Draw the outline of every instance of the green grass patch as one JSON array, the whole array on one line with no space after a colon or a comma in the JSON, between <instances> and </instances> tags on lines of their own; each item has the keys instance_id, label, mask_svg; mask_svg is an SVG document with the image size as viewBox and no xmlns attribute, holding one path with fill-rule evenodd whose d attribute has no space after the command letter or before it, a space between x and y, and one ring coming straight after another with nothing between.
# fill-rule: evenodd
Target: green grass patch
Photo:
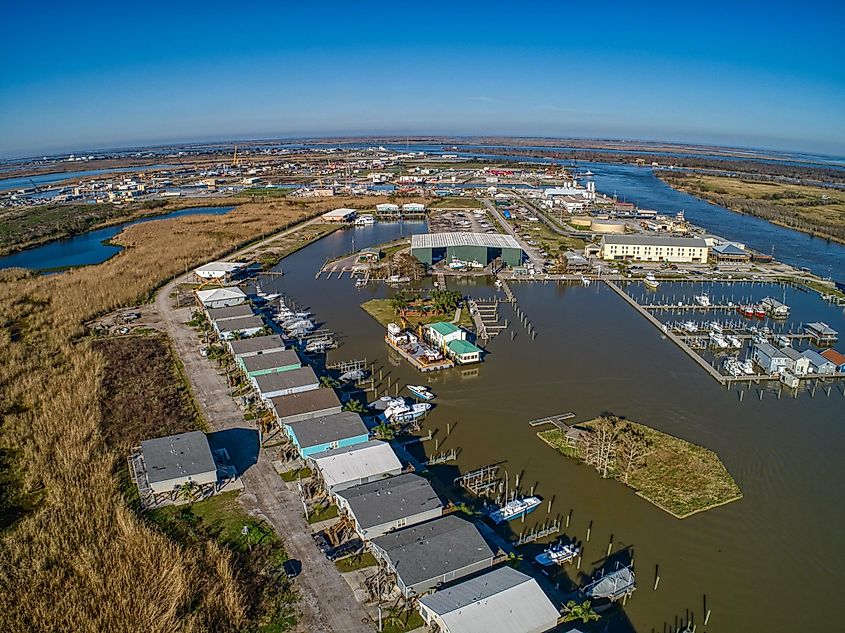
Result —
<instances>
[{"instance_id":1,"label":"green grass patch","mask_svg":"<svg viewBox=\"0 0 845 633\"><path fill-rule=\"evenodd\" d=\"M373 299L361 305L361 308L386 328L389 322L399 322L400 318L395 313L390 304L390 299ZM415 317L416 316L405 316L406 321L414 325L425 325L436 322L445 321L453 321L455 314L439 314ZM468 309L463 305L461 309L461 313L458 325L467 329L471 329L473 325L472 319Z\"/></svg>"},{"instance_id":2,"label":"green grass patch","mask_svg":"<svg viewBox=\"0 0 845 633\"><path fill-rule=\"evenodd\" d=\"M383 617L383 627L382 631L385 633L406 633L424 625L425 623L420 615L418 611L397 610L389 610Z\"/></svg>"},{"instance_id":3,"label":"green grass patch","mask_svg":"<svg viewBox=\"0 0 845 633\"><path fill-rule=\"evenodd\" d=\"M338 570L343 573L362 569L375 566L379 564L371 552L364 552L363 553L351 556L335 561L335 564Z\"/></svg>"},{"instance_id":4,"label":"green grass patch","mask_svg":"<svg viewBox=\"0 0 845 633\"><path fill-rule=\"evenodd\" d=\"M332 504L318 511L310 513L307 518L309 524L312 524L334 518L338 516L338 509L336 505Z\"/></svg>"},{"instance_id":5,"label":"green grass patch","mask_svg":"<svg viewBox=\"0 0 845 633\"><path fill-rule=\"evenodd\" d=\"M287 471L281 474L282 479L287 482L294 482L298 479L305 479L311 477L312 473L311 469L307 467L303 467L298 469Z\"/></svg>"},{"instance_id":6,"label":"green grass patch","mask_svg":"<svg viewBox=\"0 0 845 633\"><path fill-rule=\"evenodd\" d=\"M738 486L719 458L717 454L703 447L634 422L612 418L617 431L624 433L627 426L648 443L640 464L630 470L628 481L624 483L618 460L612 461L606 476L616 478L635 490L638 495L678 518L685 518L693 514L740 499L742 494ZM540 438L566 456L584 462L590 461L584 457L589 454L586 443L580 442L574 447L569 444L561 430L553 429L537 433ZM594 430L601 421L593 420L576 426L587 431ZM612 451L616 455L622 455L622 441L619 440Z\"/></svg>"}]
</instances>

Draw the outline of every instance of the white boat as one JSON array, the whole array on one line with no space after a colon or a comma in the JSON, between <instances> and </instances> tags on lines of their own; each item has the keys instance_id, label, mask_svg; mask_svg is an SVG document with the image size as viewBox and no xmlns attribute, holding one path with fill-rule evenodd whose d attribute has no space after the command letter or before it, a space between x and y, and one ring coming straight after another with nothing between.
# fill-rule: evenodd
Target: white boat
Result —
<instances>
[{"instance_id":1,"label":"white boat","mask_svg":"<svg viewBox=\"0 0 845 633\"><path fill-rule=\"evenodd\" d=\"M749 375L754 375L755 371L753 362L751 359L747 359L740 364L744 374Z\"/></svg>"},{"instance_id":2,"label":"white boat","mask_svg":"<svg viewBox=\"0 0 845 633\"><path fill-rule=\"evenodd\" d=\"M709 330L714 333L721 334L722 334L723 330L721 324L715 321L714 321L709 324Z\"/></svg>"},{"instance_id":3,"label":"white boat","mask_svg":"<svg viewBox=\"0 0 845 633\"><path fill-rule=\"evenodd\" d=\"M311 353L321 353L338 346L331 337L322 337L313 339L307 342L305 347L305 351Z\"/></svg>"},{"instance_id":4,"label":"white boat","mask_svg":"<svg viewBox=\"0 0 845 633\"><path fill-rule=\"evenodd\" d=\"M723 366L727 373L736 377L742 375L743 370L736 358L727 358L725 361Z\"/></svg>"},{"instance_id":5,"label":"white boat","mask_svg":"<svg viewBox=\"0 0 845 633\"><path fill-rule=\"evenodd\" d=\"M371 225L375 223L375 218L371 215L362 215L355 219L354 224L358 226L362 226Z\"/></svg>"},{"instance_id":6,"label":"white boat","mask_svg":"<svg viewBox=\"0 0 845 633\"><path fill-rule=\"evenodd\" d=\"M468 267L468 263L458 259L454 259L447 265L452 269L462 269Z\"/></svg>"},{"instance_id":7,"label":"white boat","mask_svg":"<svg viewBox=\"0 0 845 633\"><path fill-rule=\"evenodd\" d=\"M409 407L405 405L403 410L397 410L390 413L385 412L385 416L390 420L394 422L410 422L420 418L426 414L432 407L432 405L428 403L416 403Z\"/></svg>"},{"instance_id":8,"label":"white boat","mask_svg":"<svg viewBox=\"0 0 845 633\"><path fill-rule=\"evenodd\" d=\"M348 371L340 375L339 380L343 382L357 382L361 380L365 377L367 372L362 369Z\"/></svg>"},{"instance_id":9,"label":"white boat","mask_svg":"<svg viewBox=\"0 0 845 633\"><path fill-rule=\"evenodd\" d=\"M359 277L356 281L356 288L361 288L367 285L365 284L367 283L365 279L361 277Z\"/></svg>"},{"instance_id":10,"label":"white boat","mask_svg":"<svg viewBox=\"0 0 845 633\"><path fill-rule=\"evenodd\" d=\"M692 321L687 321L682 324L683 330L689 333L694 333L698 331L698 327L696 323Z\"/></svg>"},{"instance_id":11,"label":"white boat","mask_svg":"<svg viewBox=\"0 0 845 633\"><path fill-rule=\"evenodd\" d=\"M720 349L727 349L729 346L728 342L725 339L720 333L712 332L711 331L710 336L711 345Z\"/></svg>"},{"instance_id":12,"label":"white boat","mask_svg":"<svg viewBox=\"0 0 845 633\"><path fill-rule=\"evenodd\" d=\"M535 561L542 566L562 565L573 560L579 554L580 550L574 543L566 544L558 543L552 545L535 557Z\"/></svg>"},{"instance_id":13,"label":"white boat","mask_svg":"<svg viewBox=\"0 0 845 633\"><path fill-rule=\"evenodd\" d=\"M649 273L645 278L643 282L645 286L652 289L656 289L659 287L659 283L652 273Z\"/></svg>"},{"instance_id":14,"label":"white boat","mask_svg":"<svg viewBox=\"0 0 845 633\"><path fill-rule=\"evenodd\" d=\"M581 277L581 282L583 286L588 286L591 284L591 280L588 278L584 276Z\"/></svg>"},{"instance_id":15,"label":"white boat","mask_svg":"<svg viewBox=\"0 0 845 633\"><path fill-rule=\"evenodd\" d=\"M783 334L775 336L775 340L778 346L782 348L787 347L791 347L791 339Z\"/></svg>"},{"instance_id":16,"label":"white boat","mask_svg":"<svg viewBox=\"0 0 845 633\"><path fill-rule=\"evenodd\" d=\"M407 385L408 390L416 397L426 401L433 400L435 397L434 393L427 387L423 385Z\"/></svg>"},{"instance_id":17,"label":"white boat","mask_svg":"<svg viewBox=\"0 0 845 633\"><path fill-rule=\"evenodd\" d=\"M694 301L698 306L707 307L711 306L711 301L709 295L703 292L702 294L694 296Z\"/></svg>"},{"instance_id":18,"label":"white boat","mask_svg":"<svg viewBox=\"0 0 845 633\"><path fill-rule=\"evenodd\" d=\"M494 284L497 289L501 289L502 287L502 282L498 279L496 279L494 283Z\"/></svg>"},{"instance_id":19,"label":"white boat","mask_svg":"<svg viewBox=\"0 0 845 633\"><path fill-rule=\"evenodd\" d=\"M400 397L383 396L368 405L374 410L383 411L392 405L405 404L404 399Z\"/></svg>"},{"instance_id":20,"label":"white boat","mask_svg":"<svg viewBox=\"0 0 845 633\"><path fill-rule=\"evenodd\" d=\"M731 348L736 349L740 349L742 346L742 342L737 336L729 335L725 337L727 341Z\"/></svg>"},{"instance_id":21,"label":"white boat","mask_svg":"<svg viewBox=\"0 0 845 633\"><path fill-rule=\"evenodd\" d=\"M495 507L487 516L496 524L498 524L517 519L535 510L543 502L540 498L535 496L531 496L517 499L514 499L499 507Z\"/></svg>"}]
</instances>

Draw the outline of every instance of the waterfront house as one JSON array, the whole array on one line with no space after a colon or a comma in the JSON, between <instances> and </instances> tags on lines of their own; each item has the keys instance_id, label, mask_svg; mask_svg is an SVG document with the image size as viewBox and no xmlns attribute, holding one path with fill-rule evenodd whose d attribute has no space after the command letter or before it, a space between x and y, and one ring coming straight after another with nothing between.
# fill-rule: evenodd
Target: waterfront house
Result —
<instances>
[{"instance_id":1,"label":"waterfront house","mask_svg":"<svg viewBox=\"0 0 845 633\"><path fill-rule=\"evenodd\" d=\"M286 424L290 424L300 421L341 412L342 406L334 390L330 388L321 388L319 389L270 398L269 404L276 416L278 423L282 427Z\"/></svg>"},{"instance_id":2,"label":"waterfront house","mask_svg":"<svg viewBox=\"0 0 845 633\"><path fill-rule=\"evenodd\" d=\"M305 391L316 390L320 388L319 381L311 366L307 366L282 372L259 375L251 380L261 398L266 401L276 397Z\"/></svg>"},{"instance_id":3,"label":"waterfront house","mask_svg":"<svg viewBox=\"0 0 845 633\"><path fill-rule=\"evenodd\" d=\"M441 516L443 504L427 479L412 473L406 473L378 481L351 487L337 493L336 497L338 507L353 519L358 534L365 540L370 540L395 530L421 523Z\"/></svg>"},{"instance_id":4,"label":"waterfront house","mask_svg":"<svg viewBox=\"0 0 845 633\"><path fill-rule=\"evenodd\" d=\"M838 332L823 322L813 322L815 323L810 323L805 326L805 331L817 345L822 346L831 345L837 342L838 336Z\"/></svg>"},{"instance_id":5,"label":"waterfront house","mask_svg":"<svg viewBox=\"0 0 845 633\"><path fill-rule=\"evenodd\" d=\"M387 566L395 575L397 584L402 594L406 599L432 591L442 584L459 579L491 567L494 555L475 525L454 515L448 515L424 523L392 532L371 541L371 550L374 556Z\"/></svg>"},{"instance_id":6,"label":"waterfront house","mask_svg":"<svg viewBox=\"0 0 845 633\"><path fill-rule=\"evenodd\" d=\"M554 628L558 624L559 612L543 591L535 579L509 566L501 566L496 569L421 598L419 602L420 615L429 627L443 633L543 633Z\"/></svg>"},{"instance_id":7,"label":"waterfront house","mask_svg":"<svg viewBox=\"0 0 845 633\"><path fill-rule=\"evenodd\" d=\"M712 257L715 261L720 263L735 262L746 262L750 260L750 254L745 250L739 246L733 243L729 242L713 246L710 251Z\"/></svg>"},{"instance_id":8,"label":"waterfront house","mask_svg":"<svg viewBox=\"0 0 845 633\"><path fill-rule=\"evenodd\" d=\"M481 358L482 350L472 343L466 340L452 340L447 343L446 348L446 355L460 365L470 364L480 362Z\"/></svg>"},{"instance_id":9,"label":"waterfront house","mask_svg":"<svg viewBox=\"0 0 845 633\"><path fill-rule=\"evenodd\" d=\"M445 322L437 322L429 324L424 327L425 338L438 348L441 349L451 341L460 340L465 340L467 337L467 332L461 328L451 323Z\"/></svg>"},{"instance_id":10,"label":"waterfront house","mask_svg":"<svg viewBox=\"0 0 845 633\"><path fill-rule=\"evenodd\" d=\"M829 375L836 372L836 367L835 363L814 350L809 349L802 352L802 356L808 360L808 373L824 375Z\"/></svg>"},{"instance_id":11,"label":"waterfront house","mask_svg":"<svg viewBox=\"0 0 845 633\"><path fill-rule=\"evenodd\" d=\"M278 352L286 349L285 345L281 337L277 334L267 335L254 337L247 339L238 339L227 341L227 345L232 356L237 359L245 357Z\"/></svg>"},{"instance_id":12,"label":"waterfront house","mask_svg":"<svg viewBox=\"0 0 845 633\"><path fill-rule=\"evenodd\" d=\"M229 281L248 265L242 262L231 262L215 261L206 264L195 269L194 274L199 278L208 281Z\"/></svg>"},{"instance_id":13,"label":"waterfront house","mask_svg":"<svg viewBox=\"0 0 845 633\"><path fill-rule=\"evenodd\" d=\"M389 444L378 440L371 440L364 443L342 448L333 449L312 455L309 459L320 474L326 489L333 493L355 486L400 474L402 470L402 466Z\"/></svg>"},{"instance_id":14,"label":"waterfront house","mask_svg":"<svg viewBox=\"0 0 845 633\"><path fill-rule=\"evenodd\" d=\"M206 310L208 317L211 322L216 322L228 319L255 315L252 308L249 304L240 304L235 306L215 308L210 308Z\"/></svg>"},{"instance_id":15,"label":"waterfront house","mask_svg":"<svg viewBox=\"0 0 845 633\"><path fill-rule=\"evenodd\" d=\"M302 365L299 357L294 350L280 350L276 353L263 354L236 358L236 362L240 368L248 377L253 378L267 374L288 371L300 368Z\"/></svg>"},{"instance_id":16,"label":"waterfront house","mask_svg":"<svg viewBox=\"0 0 845 633\"><path fill-rule=\"evenodd\" d=\"M185 485L195 486L202 491L214 492L218 478L216 465L206 435L199 430L142 441L130 459L130 474L138 487L142 497L149 496L156 498L167 496L174 500Z\"/></svg>"},{"instance_id":17,"label":"waterfront house","mask_svg":"<svg viewBox=\"0 0 845 633\"><path fill-rule=\"evenodd\" d=\"M786 367L794 376L803 376L810 372L810 359L791 347L784 347L779 351L788 358Z\"/></svg>"},{"instance_id":18,"label":"waterfront house","mask_svg":"<svg viewBox=\"0 0 845 633\"><path fill-rule=\"evenodd\" d=\"M402 212L405 214L420 214L425 212L425 205L421 203L406 203L402 205Z\"/></svg>"},{"instance_id":19,"label":"waterfront house","mask_svg":"<svg viewBox=\"0 0 845 633\"><path fill-rule=\"evenodd\" d=\"M343 448L367 442L369 438L369 433L361 417L358 413L346 411L290 423L284 425L285 432L291 439L301 457L306 458L315 454L338 448Z\"/></svg>"},{"instance_id":20,"label":"waterfront house","mask_svg":"<svg viewBox=\"0 0 845 633\"><path fill-rule=\"evenodd\" d=\"M399 214L399 207L397 204L389 203L376 204L376 212L379 214Z\"/></svg>"},{"instance_id":21,"label":"waterfront house","mask_svg":"<svg viewBox=\"0 0 845 633\"><path fill-rule=\"evenodd\" d=\"M776 348L769 343L761 342L754 345L752 349L752 360L763 369L763 371L769 374L778 373L788 366L789 358Z\"/></svg>"},{"instance_id":22,"label":"waterfront house","mask_svg":"<svg viewBox=\"0 0 845 633\"><path fill-rule=\"evenodd\" d=\"M834 349L830 348L831 349L824 350L820 355L835 365L835 371L845 373L845 356Z\"/></svg>"},{"instance_id":23,"label":"waterfront house","mask_svg":"<svg viewBox=\"0 0 845 633\"><path fill-rule=\"evenodd\" d=\"M263 319L258 315L248 316L225 319L221 321L213 323L214 328L217 332L220 340L228 340L236 338L247 338L260 333L264 330L265 326Z\"/></svg>"},{"instance_id":24,"label":"waterfront house","mask_svg":"<svg viewBox=\"0 0 845 633\"><path fill-rule=\"evenodd\" d=\"M196 291L196 296L201 305L206 308L218 308L239 305L247 302L247 296L243 291L236 287L226 287L213 289Z\"/></svg>"}]
</instances>

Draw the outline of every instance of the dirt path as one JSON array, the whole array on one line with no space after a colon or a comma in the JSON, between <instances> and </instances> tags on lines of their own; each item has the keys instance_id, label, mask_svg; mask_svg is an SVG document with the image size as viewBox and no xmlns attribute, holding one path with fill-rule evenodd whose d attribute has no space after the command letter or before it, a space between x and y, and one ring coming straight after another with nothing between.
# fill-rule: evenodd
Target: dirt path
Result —
<instances>
[{"instance_id":1,"label":"dirt path","mask_svg":"<svg viewBox=\"0 0 845 633\"><path fill-rule=\"evenodd\" d=\"M261 455L259 450L258 461L243 473L242 478L245 488L238 499L247 511L266 520L283 540L289 556L302 562L302 572L296 581L300 594L300 630L309 632L344 633L372 633L373 628L362 605L356 601L352 591L333 564L325 558L314 543L298 497L287 488L267 457ZM243 418L243 412L230 396L225 376L218 373L214 362L199 355L201 344L195 331L185 324L190 318L191 308L173 309L170 294L186 278L182 276L164 286L156 296L154 307L156 320L171 338L175 349L183 363L196 400L211 430L240 429L252 430ZM237 253L244 253L317 221L316 218Z\"/></svg>"}]
</instances>

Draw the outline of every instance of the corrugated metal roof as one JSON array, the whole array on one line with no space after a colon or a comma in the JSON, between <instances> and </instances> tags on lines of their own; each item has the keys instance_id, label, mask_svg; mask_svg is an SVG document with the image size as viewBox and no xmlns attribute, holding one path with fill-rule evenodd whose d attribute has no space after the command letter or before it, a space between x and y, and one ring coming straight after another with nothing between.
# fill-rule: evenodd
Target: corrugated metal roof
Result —
<instances>
[{"instance_id":1,"label":"corrugated metal roof","mask_svg":"<svg viewBox=\"0 0 845 633\"><path fill-rule=\"evenodd\" d=\"M218 321L227 319L253 315L254 313L250 305L243 304L234 306L208 309L208 316L213 321Z\"/></svg>"},{"instance_id":2,"label":"corrugated metal roof","mask_svg":"<svg viewBox=\"0 0 845 633\"><path fill-rule=\"evenodd\" d=\"M420 599L423 605L440 616L447 628L447 633L533 633L550 630L556 626L559 613L534 579L508 566L503 566L485 574Z\"/></svg>"},{"instance_id":3,"label":"corrugated metal roof","mask_svg":"<svg viewBox=\"0 0 845 633\"><path fill-rule=\"evenodd\" d=\"M316 466L320 470L326 484L330 488L337 485L390 473L397 474L401 471L402 466L389 444L375 440L349 447L334 449L319 453L311 457Z\"/></svg>"},{"instance_id":4,"label":"corrugated metal roof","mask_svg":"<svg viewBox=\"0 0 845 633\"><path fill-rule=\"evenodd\" d=\"M254 316L246 316L242 317L228 318L215 322L215 324L220 332L233 332L237 331L264 327L264 322L261 317L253 315Z\"/></svg>"},{"instance_id":5,"label":"corrugated metal roof","mask_svg":"<svg viewBox=\"0 0 845 633\"><path fill-rule=\"evenodd\" d=\"M269 393L280 390L314 385L316 389L319 385L319 381L311 366L305 366L300 368L281 372L261 375L254 378L256 385L261 393Z\"/></svg>"},{"instance_id":6,"label":"corrugated metal roof","mask_svg":"<svg viewBox=\"0 0 845 633\"><path fill-rule=\"evenodd\" d=\"M482 350L472 343L465 340L454 340L447 343L447 347L456 354L461 355L476 353L481 354Z\"/></svg>"},{"instance_id":7,"label":"corrugated metal roof","mask_svg":"<svg viewBox=\"0 0 845 633\"><path fill-rule=\"evenodd\" d=\"M433 322L427 326L441 335L446 335L453 334L461 329L457 326L448 322Z\"/></svg>"},{"instance_id":8,"label":"corrugated metal roof","mask_svg":"<svg viewBox=\"0 0 845 633\"><path fill-rule=\"evenodd\" d=\"M204 303L211 301L215 301L238 298L246 300L246 295L243 291L236 287L229 287L227 288L221 288L206 290L202 290L196 291L197 297Z\"/></svg>"},{"instance_id":9,"label":"corrugated metal roof","mask_svg":"<svg viewBox=\"0 0 845 633\"><path fill-rule=\"evenodd\" d=\"M472 246L494 248L507 248L522 249L516 239L509 235L480 233L458 232L448 232L444 233L429 233L412 235L411 242L412 249L425 248L444 248L449 247Z\"/></svg>"},{"instance_id":10,"label":"corrugated metal roof","mask_svg":"<svg viewBox=\"0 0 845 633\"><path fill-rule=\"evenodd\" d=\"M375 482L367 483L344 490L337 495L345 499L361 528L365 529L432 510L442 507L441 501L429 482L424 478L411 473L407 473Z\"/></svg>"},{"instance_id":11,"label":"corrugated metal roof","mask_svg":"<svg viewBox=\"0 0 845 633\"><path fill-rule=\"evenodd\" d=\"M294 350L285 350L282 351L244 357L241 360L247 372L259 371L278 368L287 367L294 365L301 365L300 358Z\"/></svg>"}]
</instances>

